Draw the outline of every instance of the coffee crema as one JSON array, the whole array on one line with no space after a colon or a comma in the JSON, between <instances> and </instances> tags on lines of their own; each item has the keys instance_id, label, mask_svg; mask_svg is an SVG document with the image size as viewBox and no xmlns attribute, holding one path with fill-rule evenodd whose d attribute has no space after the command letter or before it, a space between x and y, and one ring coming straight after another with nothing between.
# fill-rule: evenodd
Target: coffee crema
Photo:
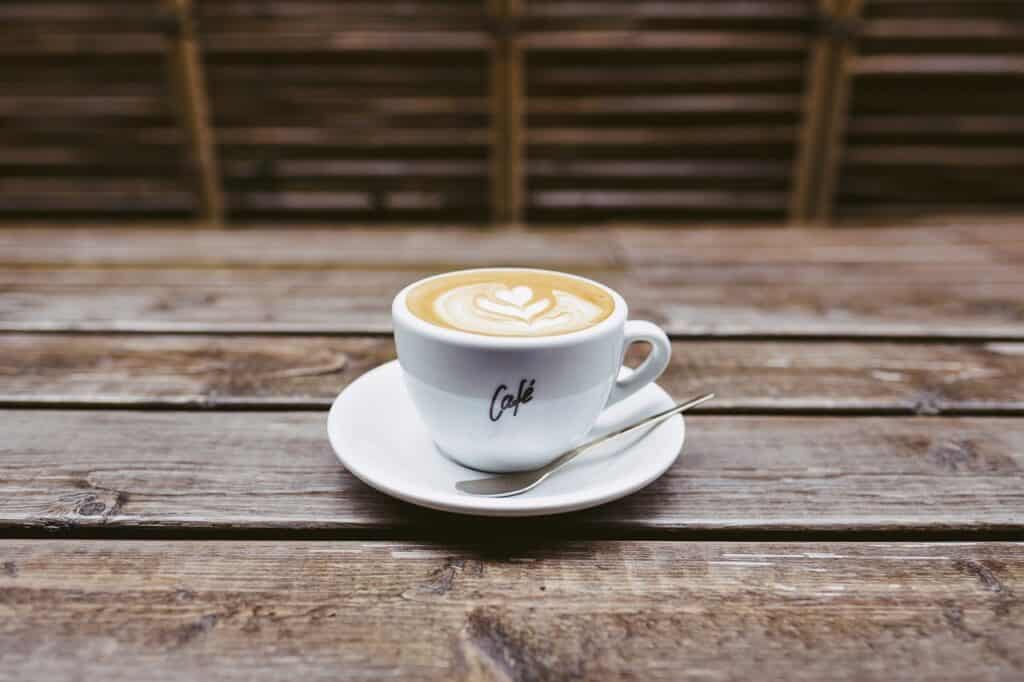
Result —
<instances>
[{"instance_id":1,"label":"coffee crema","mask_svg":"<svg viewBox=\"0 0 1024 682\"><path fill-rule=\"evenodd\" d=\"M409 310L418 318L441 327L490 336L538 337L559 335L582 330L597 324L610 316L615 308L614 299L607 291L586 281L550 272L508 269L494 269L450 274L424 282L411 289L406 300Z\"/></svg>"}]
</instances>

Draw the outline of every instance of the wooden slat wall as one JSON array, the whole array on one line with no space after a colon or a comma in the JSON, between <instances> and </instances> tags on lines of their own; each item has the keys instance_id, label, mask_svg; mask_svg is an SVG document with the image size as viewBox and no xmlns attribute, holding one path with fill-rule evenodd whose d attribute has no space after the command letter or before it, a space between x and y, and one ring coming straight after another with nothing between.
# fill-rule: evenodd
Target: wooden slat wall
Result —
<instances>
[{"instance_id":1,"label":"wooden slat wall","mask_svg":"<svg viewBox=\"0 0 1024 682\"><path fill-rule=\"evenodd\" d=\"M321 0L253 2L245 0L205 0L197 5L215 124L223 161L229 212L234 217L298 216L415 219L458 218L485 220L488 215L488 152L489 148L488 57L490 38L484 31L485 9L477 0L414 0L391 2Z\"/></svg>"},{"instance_id":2,"label":"wooden slat wall","mask_svg":"<svg viewBox=\"0 0 1024 682\"><path fill-rule=\"evenodd\" d=\"M848 127L836 203L838 216L925 214L934 212L1024 210L1024 3L1017 0L989 0L982 2L958 0L866 0L858 55L851 68L852 85Z\"/></svg>"},{"instance_id":3,"label":"wooden slat wall","mask_svg":"<svg viewBox=\"0 0 1024 682\"><path fill-rule=\"evenodd\" d=\"M168 24L157 0L9 0L0 4L0 219L36 215L59 216L147 214L182 217L194 209L195 202L189 185L182 134L175 120L167 85L164 48Z\"/></svg>"},{"instance_id":4,"label":"wooden slat wall","mask_svg":"<svg viewBox=\"0 0 1024 682\"><path fill-rule=\"evenodd\" d=\"M801 117L801 98L815 4L806 0L633 2L622 3L593 0L531 0L524 19L526 58L527 219L543 221L621 217L676 220L704 216L783 218Z\"/></svg>"},{"instance_id":5,"label":"wooden slat wall","mask_svg":"<svg viewBox=\"0 0 1024 682\"><path fill-rule=\"evenodd\" d=\"M643 0L631 3L583 0L192 0L213 127L198 146L187 117L177 117L173 46L181 28L167 0L14 0L0 4L0 220L30 217L193 216L219 220L222 188L227 220L287 218L427 221L565 222L626 217L638 221L746 218L805 221L957 211L1024 210L1024 9L1018 0L761 0ZM807 97L809 56L815 44L844 50L826 97L831 130L815 134ZM863 16L850 24L822 21L821 14Z\"/></svg>"}]
</instances>

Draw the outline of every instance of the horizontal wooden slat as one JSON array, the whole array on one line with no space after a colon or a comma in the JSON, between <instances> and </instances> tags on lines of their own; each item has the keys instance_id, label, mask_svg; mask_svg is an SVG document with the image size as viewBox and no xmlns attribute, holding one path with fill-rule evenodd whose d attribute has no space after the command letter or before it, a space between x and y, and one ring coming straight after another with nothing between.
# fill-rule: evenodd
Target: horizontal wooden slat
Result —
<instances>
[{"instance_id":1,"label":"horizontal wooden slat","mask_svg":"<svg viewBox=\"0 0 1024 682\"><path fill-rule=\"evenodd\" d=\"M433 128L425 129L394 127L363 129L356 127L327 128L305 125L244 125L224 129L220 136L223 144L250 147L262 147L277 145L292 147L314 147L322 153L325 146L337 148L326 153L342 154L346 150L358 149L364 154L380 153L380 148L395 147L408 148L408 153L415 154L417 148L442 148L446 159L451 153L449 148L483 147L487 142L486 130L460 130L453 128ZM270 156L270 162L276 160L277 156Z\"/></svg>"},{"instance_id":2,"label":"horizontal wooden slat","mask_svg":"<svg viewBox=\"0 0 1024 682\"><path fill-rule=\"evenodd\" d=\"M391 338L138 336L49 335L0 335L0 402L24 405L202 406L207 407L281 406L328 407L339 391L367 370L396 357ZM934 413L944 412L1024 410L1024 401L1017 390L1024 380L1024 343L955 344L897 344L722 342L690 340L673 343L673 362L658 383L678 398L712 389L717 393L714 410L874 410Z\"/></svg>"},{"instance_id":3,"label":"horizontal wooden slat","mask_svg":"<svg viewBox=\"0 0 1024 682\"><path fill-rule=\"evenodd\" d=\"M294 109L294 98L306 100L312 109L329 107L332 114L337 114L386 116L390 114L402 115L441 114L481 114L486 112L486 100L480 97L437 95L409 96L378 96L370 98L357 98L336 92L330 93L320 91L323 97L303 97L312 93L298 89L298 93L294 94L287 91L250 95L250 103L283 113L291 107L291 120L298 118ZM218 117L228 118L253 113L245 108L245 102L223 101L217 113ZM4 103L0 98L0 113Z\"/></svg>"},{"instance_id":4,"label":"horizontal wooden slat","mask_svg":"<svg viewBox=\"0 0 1024 682\"><path fill-rule=\"evenodd\" d=\"M299 266L317 269L368 266L386 269L422 268L461 263L467 267L511 263L541 267L560 264L571 267L599 268L612 266L616 260L615 240L595 238L601 233L584 228L576 230L498 230L434 226L408 227L302 227L277 223L271 227L222 231L137 227L26 228L0 230L0 264L58 264L96 267L134 265L156 267L180 266L251 267Z\"/></svg>"},{"instance_id":5,"label":"horizontal wooden slat","mask_svg":"<svg viewBox=\"0 0 1024 682\"><path fill-rule=\"evenodd\" d=\"M14 216L46 216L50 218L70 217L78 218L85 214L122 218L148 214L185 217L193 206L192 195L180 190L169 194L136 196L129 192L53 194L43 196L35 195L10 195L0 198L0 212L6 212Z\"/></svg>"},{"instance_id":6,"label":"horizontal wooden slat","mask_svg":"<svg viewBox=\"0 0 1024 682\"><path fill-rule=\"evenodd\" d=\"M324 30L314 25L301 33L290 33L256 32L252 33L204 31L204 44L208 53L214 56L256 54L268 52L291 54L361 52L385 52L394 50L436 52L483 52L490 46L490 39L485 33L474 31L338 31Z\"/></svg>"},{"instance_id":7,"label":"horizontal wooden slat","mask_svg":"<svg viewBox=\"0 0 1024 682\"><path fill-rule=\"evenodd\" d=\"M1024 244L1013 220L993 220L989 226L970 227L960 224L927 230L774 231L770 230L600 230L480 232L466 229L250 231L226 234L157 232L142 241L129 230L0 231L0 252L7 265L0 268L0 328L7 330L64 330L388 332L390 299L398 289L422 276L461 267L516 264L566 269L595 277L622 291L636 316L651 318L678 336L755 335L943 336L981 339L1024 336L1019 292L1024 283ZM396 201L431 202L429 192L396 193Z\"/></svg>"},{"instance_id":8,"label":"horizontal wooden slat","mask_svg":"<svg viewBox=\"0 0 1024 682\"><path fill-rule=\"evenodd\" d=\"M111 23L133 21L143 26L152 21L158 10L158 5L150 0L104 0L96 2L73 0L62 2L31 0L8 0L0 8L0 18L7 22L34 26L41 22L65 23L70 27L80 28L84 26L102 26Z\"/></svg>"},{"instance_id":9,"label":"horizontal wooden slat","mask_svg":"<svg viewBox=\"0 0 1024 682\"><path fill-rule=\"evenodd\" d=\"M980 167L987 168L1019 168L1024 166L1024 159L1017 149L985 148L968 149L939 146L905 146L901 145L875 146L851 145L846 153L848 165L887 165L891 166L908 165L933 166L937 165L964 168Z\"/></svg>"},{"instance_id":10,"label":"horizontal wooden slat","mask_svg":"<svg viewBox=\"0 0 1024 682\"><path fill-rule=\"evenodd\" d=\"M394 218L404 211L421 211L425 219L445 215L471 213L482 215L486 206L484 197L466 197L466 187L453 187L444 191L376 189L348 191L325 187L320 191L291 191L281 188L263 192L235 191L229 201L236 213L247 216L280 214L300 217L303 213L314 216L329 213L340 215L349 213L369 218L384 211Z\"/></svg>"},{"instance_id":11,"label":"horizontal wooden slat","mask_svg":"<svg viewBox=\"0 0 1024 682\"><path fill-rule=\"evenodd\" d=\"M167 105L149 96L86 96L74 97L52 96L47 97L15 96L0 96L0 115L32 114L37 117L45 117L48 111L59 111L61 115L74 116L89 116L93 115L116 116L156 115L167 112Z\"/></svg>"},{"instance_id":12,"label":"horizontal wooden slat","mask_svg":"<svg viewBox=\"0 0 1024 682\"><path fill-rule=\"evenodd\" d=\"M720 50L745 50L755 52L799 52L807 47L808 41L806 36L781 32L705 31L632 31L628 30L582 31L546 31L527 34L522 40L526 49L567 51L576 50L606 50L619 49L642 50L711 51Z\"/></svg>"},{"instance_id":13,"label":"horizontal wooden slat","mask_svg":"<svg viewBox=\"0 0 1024 682\"><path fill-rule=\"evenodd\" d=\"M803 71L801 65L795 61L782 61L766 62L758 60L754 62L727 63L673 64L644 63L640 64L553 64L533 75L531 88L564 92L566 88L582 88L599 84L603 87L617 86L622 89L649 88L654 85L671 89L683 85L752 83L757 84L800 81Z\"/></svg>"},{"instance_id":14,"label":"horizontal wooden slat","mask_svg":"<svg viewBox=\"0 0 1024 682\"><path fill-rule=\"evenodd\" d=\"M1024 279L1020 265L989 266L981 279L976 266L951 266L938 263L899 266L872 264L823 265L758 264L649 266L634 275L576 267L569 269L604 280L627 297L634 317L652 319L677 336L742 335L938 336L982 339L1024 336L1020 292ZM183 269L0 269L0 330L51 331L61 330L225 332L385 332L390 330L390 301L399 288L424 276L456 267L453 263L438 263L433 269L324 271ZM508 259L495 257L489 264L501 265ZM476 263L488 264L482 253ZM552 267L565 267L552 259Z\"/></svg>"},{"instance_id":15,"label":"horizontal wooden slat","mask_svg":"<svg viewBox=\"0 0 1024 682\"><path fill-rule=\"evenodd\" d=\"M483 176L487 162L480 160L461 159L445 160L390 160L377 158L345 160L319 159L278 159L270 160L233 158L222 164L236 182L247 179L304 177L309 178L346 178L357 180L369 177L394 177L424 179L472 178Z\"/></svg>"},{"instance_id":16,"label":"horizontal wooden slat","mask_svg":"<svg viewBox=\"0 0 1024 682\"><path fill-rule=\"evenodd\" d=\"M839 215L925 215L938 212L1018 211L1024 203L1024 190L1010 181L1024 154L1024 101L1018 96L1024 65L1020 58L1024 25L1019 8L1010 2L946 2L929 4L914 2L867 2L857 58L851 62L852 94L845 156L836 194Z\"/></svg>"},{"instance_id":17,"label":"horizontal wooden slat","mask_svg":"<svg viewBox=\"0 0 1024 682\"><path fill-rule=\"evenodd\" d=\"M850 136L869 135L890 135L904 138L924 135L965 136L995 136L1024 133L1024 118L994 115L993 116L953 114L947 115L912 115L896 115L862 116L851 123L849 130Z\"/></svg>"},{"instance_id":18,"label":"horizontal wooden slat","mask_svg":"<svg viewBox=\"0 0 1024 682\"><path fill-rule=\"evenodd\" d=\"M432 3L383 8L376 15L372 6L315 3L292 7L266 6L245 19L237 6L203 24L214 122L225 164L225 188L232 214L241 218L260 216L329 216L348 219L483 219L489 210L487 152L490 143L487 76L489 37L481 32L446 33L426 29L411 17L430 14ZM384 174L351 173L340 183L336 173L308 164L300 184L277 164L295 161L317 161L345 165L380 161L394 166L395 172ZM477 161L472 173L438 174L431 169L451 161ZM247 161L249 169L239 174L233 160ZM381 25L371 31L359 27L379 20ZM475 55L457 51L475 48ZM202 9L217 14L217 8Z\"/></svg>"},{"instance_id":19,"label":"horizontal wooden slat","mask_svg":"<svg viewBox=\"0 0 1024 682\"><path fill-rule=\"evenodd\" d=\"M143 215L187 216L194 208L189 166L168 94L164 56L166 31L174 26L159 0L85 2L68 0L56 2L5 2L0 10L0 53L5 55L0 71L0 170L0 218L40 215L68 216Z\"/></svg>"},{"instance_id":20,"label":"horizontal wooden slat","mask_svg":"<svg viewBox=\"0 0 1024 682\"><path fill-rule=\"evenodd\" d=\"M793 113L799 109L799 98L788 95L685 95L681 96L668 96L626 97L622 96L559 98L531 98L527 103L527 114L570 113L574 114L605 113L611 114L646 113L732 112Z\"/></svg>"},{"instance_id":21,"label":"horizontal wooden slat","mask_svg":"<svg viewBox=\"0 0 1024 682\"><path fill-rule=\"evenodd\" d=\"M397 2L347 1L343 3L324 1L294 0L276 1L254 4L245 0L214 0L201 3L198 8L199 19L204 27L213 32L229 31L234 33L245 32L260 34L279 32L309 32L315 30L393 30L398 26L414 31L461 28L480 28L485 20L484 7L478 2L440 2L433 0L404 0Z\"/></svg>"},{"instance_id":22,"label":"horizontal wooden slat","mask_svg":"<svg viewBox=\"0 0 1024 682\"><path fill-rule=\"evenodd\" d=\"M578 160L557 159L537 159L530 161L528 172L535 177L552 179L569 178L613 178L619 182L628 179L681 179L704 180L721 178L734 179L786 179L788 172L788 164L775 161L751 162L743 160L705 160L701 159L688 161L654 160ZM655 140L664 139L659 131L638 131L617 131L608 136L619 140L621 133L636 133L635 139ZM592 145L600 140L588 137ZM538 139L539 135L534 135L532 139ZM606 139L603 133L600 139Z\"/></svg>"},{"instance_id":23,"label":"horizontal wooden slat","mask_svg":"<svg viewBox=\"0 0 1024 682\"><path fill-rule=\"evenodd\" d=\"M746 143L764 144L769 143L788 143L796 136L795 127L788 125L764 126L735 126L717 127L700 126L669 128L620 127L610 128L548 127L527 132L526 139L528 144L537 146L544 145L565 146L577 144L590 146L601 145L662 145L707 147L720 145L725 146ZM745 163L754 169L759 165L755 160ZM642 155L644 150L638 150L638 154Z\"/></svg>"},{"instance_id":24,"label":"horizontal wooden slat","mask_svg":"<svg viewBox=\"0 0 1024 682\"><path fill-rule=\"evenodd\" d=\"M585 0L539 0L525 3L521 26L525 60L526 221L559 223L621 219L654 221L691 220L715 216L730 220L782 220L800 117L800 93L816 4L806 0L775 2L649 2L619 3ZM562 162L605 164L636 162L628 177L600 181L586 172L575 175L535 172L547 165ZM686 182L656 170L645 176L642 160L699 167L703 163L726 161L739 170L734 174L715 173ZM755 185L748 180L772 160L786 169L772 177L771 186Z\"/></svg>"},{"instance_id":25,"label":"horizontal wooden slat","mask_svg":"<svg viewBox=\"0 0 1024 682\"><path fill-rule=\"evenodd\" d=\"M990 215L994 218L1024 213L1024 200L1002 201L994 201L990 198L986 200L949 200L945 197L936 197L926 201L917 200L912 202L884 203L875 200L863 203L848 203L843 210L843 222L850 222L903 219L910 220L926 216L945 214Z\"/></svg>"},{"instance_id":26,"label":"horizontal wooden slat","mask_svg":"<svg viewBox=\"0 0 1024 682\"><path fill-rule=\"evenodd\" d=\"M1019 319L1022 309L1012 292L1024 286L1024 272L1019 264L988 267L980 278L976 267L930 264L892 266L845 264L824 266L720 265L648 267L621 286L635 316L659 321L674 333L761 333L932 336L936 335L957 337L1016 336L1020 331Z\"/></svg>"},{"instance_id":27,"label":"horizontal wooden slat","mask_svg":"<svg viewBox=\"0 0 1024 682\"><path fill-rule=\"evenodd\" d=\"M663 209L675 210L686 209L715 209L727 212L770 211L781 210L787 204L784 192L747 192L735 191L637 190L627 191L574 189L560 190L537 190L528 193L530 203L539 211L554 209L570 209L583 213L589 211Z\"/></svg>"},{"instance_id":28,"label":"horizontal wooden slat","mask_svg":"<svg viewBox=\"0 0 1024 682\"><path fill-rule=\"evenodd\" d=\"M865 56L855 59L852 65L853 74L861 76L902 75L933 75L937 74L958 75L968 74L975 75L1024 75L1024 58L1014 56L958 54L950 55L929 55L887 55Z\"/></svg>"},{"instance_id":29,"label":"horizontal wooden slat","mask_svg":"<svg viewBox=\"0 0 1024 682\"><path fill-rule=\"evenodd\" d=\"M627 224L615 228L616 243L620 245L627 266L715 264L741 263L750 265L783 263L831 265L917 263L976 264L1004 262L1016 254L1018 259L1024 252L1024 218L980 216L971 217L931 217L896 223L882 219L871 222L848 222L844 230L738 228L734 226L716 228L712 222L707 229L675 229L671 226L653 229Z\"/></svg>"},{"instance_id":30,"label":"horizontal wooden slat","mask_svg":"<svg viewBox=\"0 0 1024 682\"><path fill-rule=\"evenodd\" d=\"M472 62L468 63L461 59L449 60L428 59L421 61L392 59L367 61L363 60L343 61L332 60L324 63L311 62L307 63L282 61L269 64L229 60L212 60L211 73L219 86L241 88L264 83L271 79L314 86L341 88L379 86L411 87L426 78L445 86L445 92L453 92L457 87L480 86L485 80L485 76Z\"/></svg>"},{"instance_id":31,"label":"horizontal wooden slat","mask_svg":"<svg viewBox=\"0 0 1024 682\"><path fill-rule=\"evenodd\" d=\"M871 39L883 39L936 40L947 41L959 39L1020 39L1020 22L1004 21L993 19L972 19L958 18L954 20L946 19L932 20L922 17L903 19L878 18L868 22L865 27L864 37Z\"/></svg>"},{"instance_id":32,"label":"horizontal wooden slat","mask_svg":"<svg viewBox=\"0 0 1024 682\"><path fill-rule=\"evenodd\" d=\"M509 528L566 538L588 533L620 537L688 532L756 532L801 529L813 532L1020 532L1024 503L1024 424L1020 419L964 417L755 417L694 415L689 418L684 455L663 477L639 494L594 510L551 520L509 522ZM371 490L344 471L327 444L324 412L179 412L6 410L0 451L6 467L0 486L0 526L25 529L183 530L306 529L346 533L394 533L434 537L442 527L446 536L481 530L484 522L416 509ZM490 520L490 535L503 526Z\"/></svg>"},{"instance_id":33,"label":"horizontal wooden slat","mask_svg":"<svg viewBox=\"0 0 1024 682\"><path fill-rule=\"evenodd\" d=\"M163 37L159 33L138 31L81 33L61 33L37 34L30 32L9 32L0 43L0 56L11 59L28 58L84 57L89 58L102 57L106 58L136 56L158 57L162 55L164 47Z\"/></svg>"},{"instance_id":34,"label":"horizontal wooden slat","mask_svg":"<svg viewBox=\"0 0 1024 682\"><path fill-rule=\"evenodd\" d=\"M460 7L433 2L373 3L223 3L215 1L195 3L197 29L210 73L214 115L232 120L222 151L229 159L242 145L251 160L262 163L304 155L311 148L344 163L372 154L419 160L430 147L439 160L470 146L479 158L485 155L487 136L485 117L471 125L454 117L445 125L422 129L411 118L437 117L424 91L436 99L458 95L469 102L486 88L486 53L490 39L482 30L483 9L468 2ZM0 69L0 129L0 164L7 177L55 177L73 193L34 184L23 192L4 187L0 205L11 216L42 215L93 216L114 213L179 216L194 207L190 194L91 191L90 182L158 175L175 178L181 189L191 185L179 134L168 138L160 128L171 120L164 60L167 37L177 31L163 2L68 2L7 3L0 14L11 21L0 22L0 50L13 58ZM472 183L443 191L428 186L415 193L368 180L353 194L327 186L308 196L291 188L267 188L232 199L241 216L289 213L294 205L303 217L323 211L348 216L350 206L370 220L393 208L402 216L452 217L453 197L478 195L487 178L479 172ZM126 162L155 154L177 162L164 166ZM134 146L139 142L170 145L165 150ZM346 110L353 125L336 125ZM469 214L484 217L469 201ZM306 112L303 126L294 113ZM228 189L235 189L229 168ZM115 57L130 55L129 63Z\"/></svg>"},{"instance_id":35,"label":"horizontal wooden slat","mask_svg":"<svg viewBox=\"0 0 1024 682\"><path fill-rule=\"evenodd\" d=\"M526 18L533 19L575 20L598 17L619 18L624 21L646 19L654 19L663 21L676 19L695 20L761 21L767 19L789 20L807 18L809 11L808 3L800 0L751 2L734 0L667 2L656 0L642 0L624 5L618 2L603 0L534 0L526 6Z\"/></svg>"},{"instance_id":36,"label":"horizontal wooden slat","mask_svg":"<svg viewBox=\"0 0 1024 682\"><path fill-rule=\"evenodd\" d=\"M624 223L607 226L578 225L571 228L545 229L499 229L402 225L393 227L343 226L254 225L230 231L200 231L157 223L109 227L86 223L62 227L36 222L0 229L0 265L107 266L263 268L294 266L341 269L363 265L400 268L425 268L449 262L477 266L500 262L543 267L557 262L587 268L683 264L882 264L903 263L992 264L1013 255L1024 256L1024 217L942 216L894 224L881 220L848 224L849 230L823 230L708 223L700 226L650 228ZM597 164L563 161L547 164L552 173L629 175L631 168L624 163ZM686 172L689 168L680 162L664 162L662 172ZM762 172L778 169L772 162L764 163Z\"/></svg>"},{"instance_id":37,"label":"horizontal wooden slat","mask_svg":"<svg viewBox=\"0 0 1024 682\"><path fill-rule=\"evenodd\" d=\"M25 682L78 676L134 681L141 669L153 680L212 678L229 680L314 679L526 680L638 678L664 680L740 677L764 680L894 680L1015 679L1024 667L1017 644L1024 632L1016 595L1024 583L1024 549L1017 543L914 544L581 542L556 546L520 542L486 547L399 543L165 542L81 542L5 541L0 544L6 626L0 634L6 673Z\"/></svg>"}]
</instances>

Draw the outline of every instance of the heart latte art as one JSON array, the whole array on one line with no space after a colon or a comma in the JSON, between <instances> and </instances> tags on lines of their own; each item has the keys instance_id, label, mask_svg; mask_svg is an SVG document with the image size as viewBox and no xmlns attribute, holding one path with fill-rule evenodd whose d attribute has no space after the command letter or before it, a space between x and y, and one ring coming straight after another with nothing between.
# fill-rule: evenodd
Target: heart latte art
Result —
<instances>
[{"instance_id":1,"label":"heart latte art","mask_svg":"<svg viewBox=\"0 0 1024 682\"><path fill-rule=\"evenodd\" d=\"M407 299L410 310L418 317L439 326L490 336L546 336L563 334L588 328L607 318L614 308L614 300L605 290L586 281L554 273L524 270L485 270L458 273L426 281L412 290Z\"/></svg>"}]
</instances>

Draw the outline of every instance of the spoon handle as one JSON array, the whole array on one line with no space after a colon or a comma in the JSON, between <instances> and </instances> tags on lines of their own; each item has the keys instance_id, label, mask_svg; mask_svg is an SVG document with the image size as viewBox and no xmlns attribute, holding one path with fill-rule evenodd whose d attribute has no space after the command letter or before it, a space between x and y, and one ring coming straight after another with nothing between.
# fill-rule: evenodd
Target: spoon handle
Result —
<instances>
[{"instance_id":1,"label":"spoon handle","mask_svg":"<svg viewBox=\"0 0 1024 682\"><path fill-rule=\"evenodd\" d=\"M570 450L543 468L544 476L566 464L581 454L595 447L613 439L643 428L660 422L674 415L686 411L715 397L715 393L709 393L699 397L679 403L670 408L646 418L636 423L604 435L596 439Z\"/></svg>"}]
</instances>

